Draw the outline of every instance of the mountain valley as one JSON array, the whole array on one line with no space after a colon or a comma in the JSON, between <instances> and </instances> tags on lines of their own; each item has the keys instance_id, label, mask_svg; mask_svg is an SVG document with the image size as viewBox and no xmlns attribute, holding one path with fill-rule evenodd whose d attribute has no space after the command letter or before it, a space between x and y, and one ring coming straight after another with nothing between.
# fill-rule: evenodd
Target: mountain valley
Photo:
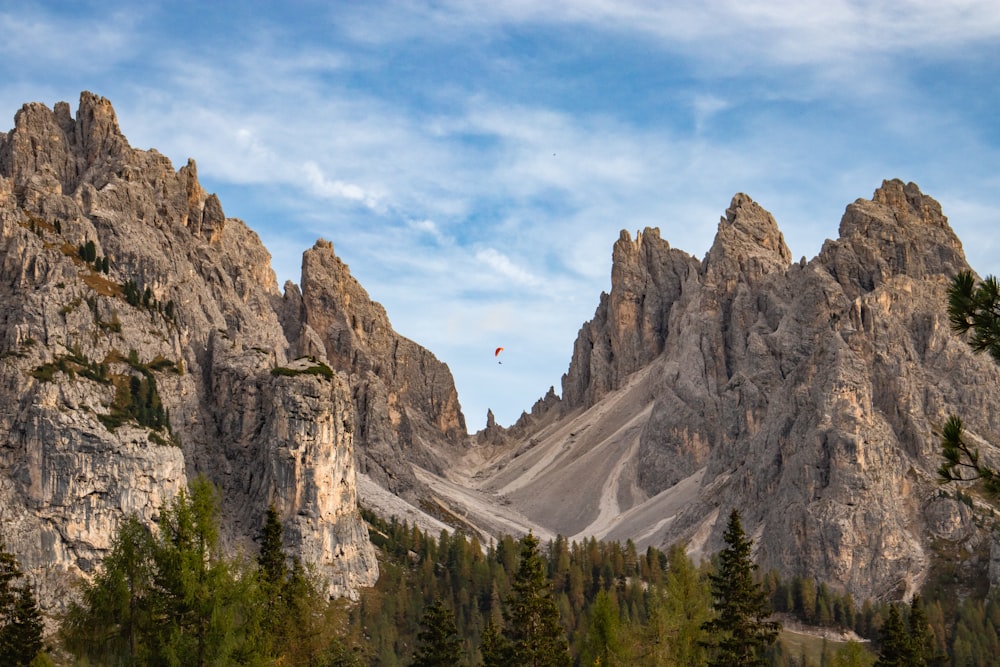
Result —
<instances>
[{"instance_id":1,"label":"mountain valley","mask_svg":"<svg viewBox=\"0 0 1000 667\"><path fill-rule=\"evenodd\" d=\"M152 525L165 501L199 475L221 490L223 540L233 552L252 549L267 507L277 508L289 550L324 574L330 596L355 598L378 577L378 564L357 505L406 520L433 534L455 528L487 542L503 534L632 540L639 549L684 543L695 561L719 550L729 510L739 507L762 569L821 580L857 599L907 599L920 590L938 560L961 553L961 567L1000 585L1000 544L993 535L994 509L974 493L970 502L937 482L940 426L950 413L962 414L971 437L993 458L1000 428L1000 370L951 333L945 303L949 279L969 264L939 204L913 184L891 179L846 207L837 235L813 259L794 261L773 216L745 194L735 194L704 260L670 247L657 228L622 233L612 248L611 289L579 332L559 393L553 388L507 429L489 419L485 430L469 435L449 368L429 351L393 331L388 314L351 275L330 241L320 240L303 254L301 281L278 287L267 250L244 222L226 217L218 197L201 189L194 160L176 171L165 156L129 146L108 99L84 92L74 117L66 103L24 105L0 145L0 532L36 584L44 607L55 610L75 581L96 569L116 528L131 513Z\"/></svg>"}]
</instances>

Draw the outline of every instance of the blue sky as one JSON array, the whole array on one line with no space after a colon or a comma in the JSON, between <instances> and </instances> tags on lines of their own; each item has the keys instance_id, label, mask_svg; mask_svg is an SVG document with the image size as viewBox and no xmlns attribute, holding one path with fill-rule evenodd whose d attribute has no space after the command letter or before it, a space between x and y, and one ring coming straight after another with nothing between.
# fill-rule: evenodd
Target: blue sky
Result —
<instances>
[{"instance_id":1,"label":"blue sky","mask_svg":"<svg viewBox=\"0 0 1000 667\"><path fill-rule=\"evenodd\" d=\"M657 226L669 244L702 258L733 195L744 191L773 213L795 258L816 256L825 238L835 238L845 205L872 192L886 177L913 181L940 202L977 272L1000 274L996 237L1000 215L1000 3L989 1L802 1L748 0L653 2L626 0L440 2L103 2L0 2L0 113L9 129L22 103L69 101L74 112L82 89L110 98L132 146L158 149L180 167L192 156L205 190L218 193L227 215L245 220L268 246L279 281L298 281L301 253L321 237L329 240L374 300L383 303L396 330L428 348L451 367L471 431L482 427L489 407L502 425L511 423L566 372L577 332L610 286L610 251L621 230ZM498 345L507 348L502 367L491 356Z\"/></svg>"}]
</instances>

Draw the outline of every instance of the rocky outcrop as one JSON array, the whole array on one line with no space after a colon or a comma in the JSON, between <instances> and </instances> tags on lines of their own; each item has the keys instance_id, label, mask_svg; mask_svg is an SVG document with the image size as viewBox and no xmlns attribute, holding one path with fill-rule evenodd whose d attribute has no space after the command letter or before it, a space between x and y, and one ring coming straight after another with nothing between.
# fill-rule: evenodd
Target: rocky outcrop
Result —
<instances>
[{"instance_id":1,"label":"rocky outcrop","mask_svg":"<svg viewBox=\"0 0 1000 667\"><path fill-rule=\"evenodd\" d=\"M299 356L313 356L351 378L358 441L363 443L360 460L361 471L392 492L405 495L416 486L410 462L439 473L447 463L448 453L464 446L468 434L450 369L427 350L393 331L383 306L372 301L362 286L352 277L347 266L335 255L332 243L321 240L303 254L301 291L286 288L284 324Z\"/></svg>"},{"instance_id":2,"label":"rocky outcrop","mask_svg":"<svg viewBox=\"0 0 1000 667\"><path fill-rule=\"evenodd\" d=\"M14 129L0 138L0 525L7 544L39 586L43 603L50 607L63 598L69 582L97 566L122 518L133 512L151 523L162 505L194 475L205 475L222 491L222 540L234 548L251 547L270 503L280 511L289 552L316 566L328 581L331 595L352 596L378 576L374 553L357 510L354 450L358 443L354 395L357 385L327 364L353 355L356 346L341 351L337 315L322 312L329 304L313 297L316 272L305 276L309 286L298 319L278 290L269 255L255 233L239 220L225 217L219 198L202 190L193 160L176 171L160 153L130 148L108 100L83 92L75 118L67 105L26 104L16 115ZM394 378L410 378L403 369L425 362L420 348L399 348ZM395 399L399 413L409 414L412 395L402 391ZM456 399L440 411L461 424Z\"/></svg>"},{"instance_id":3,"label":"rocky outcrop","mask_svg":"<svg viewBox=\"0 0 1000 667\"><path fill-rule=\"evenodd\" d=\"M648 229L632 243L626 231L615 245L611 295L603 295L593 320L582 327L563 386L563 403L550 409L573 420L566 436L540 415L526 421L520 440L538 442L538 461L565 455L567 464L591 451L617 452L621 459L604 485L606 498L588 517L573 515L562 526L544 489L558 487L562 476L557 469L533 468L529 497L510 496L530 518L533 507L545 508L546 528L573 533L583 525L609 535L663 545L685 539L693 552L707 554L719 548L727 510L739 507L763 569L818 578L860 598L906 596L918 590L928 573L947 553L985 554L982 509L970 509L937 483L938 429L950 412L963 415L971 435L989 453L1000 427L1000 370L951 334L945 309L948 279L969 265L938 203L911 184L886 180L870 200L859 200L846 207L838 240L828 241L814 260L794 263L772 216L745 195L737 195L721 221L714 244L702 263L673 250ZM654 517L644 524L636 523L644 511ZM976 566L987 575L988 555ZM642 509L670 506L670 513ZM619 518L608 518L609 502ZM683 504L670 499L686 493Z\"/></svg>"},{"instance_id":4,"label":"rocky outcrop","mask_svg":"<svg viewBox=\"0 0 1000 667\"><path fill-rule=\"evenodd\" d=\"M681 286L698 267L698 261L685 253L671 249L668 243L660 238L658 229L648 228L643 232L637 232L635 241L623 230L613 249L612 286L610 294L603 294L594 319L584 325L574 345L573 356L569 370L562 380L563 398L566 409L591 406L611 389L619 387L628 376L661 354L667 336L671 309L681 292Z\"/></svg>"}]
</instances>

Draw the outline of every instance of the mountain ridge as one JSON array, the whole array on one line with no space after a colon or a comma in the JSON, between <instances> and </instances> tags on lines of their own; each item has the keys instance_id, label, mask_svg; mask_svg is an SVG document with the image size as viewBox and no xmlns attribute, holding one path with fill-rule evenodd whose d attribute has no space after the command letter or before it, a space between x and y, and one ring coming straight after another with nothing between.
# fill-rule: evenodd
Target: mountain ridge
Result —
<instances>
[{"instance_id":1,"label":"mountain ridge","mask_svg":"<svg viewBox=\"0 0 1000 667\"><path fill-rule=\"evenodd\" d=\"M935 483L939 459L935 428L951 412L974 413L974 433L997 433L996 417L986 408L997 401L997 369L951 335L944 307L948 277L968 267L961 246L937 203L913 184L885 180L872 198L848 204L841 225L841 239L827 241L813 261L793 263L772 216L742 194L735 196L704 261L684 257L688 277L644 321L662 320L662 351L645 370L647 387L630 414L649 413L635 444L610 446L609 452L633 451L627 467L635 472L616 492L624 513L638 513L643 503L701 475L698 489L682 507L648 525L661 524L655 539L614 528L605 534L619 539L640 535L657 547L685 539L693 552L709 554L720 545L719 508L739 507L757 543L760 563L789 575L816 576L861 598L913 594L930 571L934 540L949 541L961 532L968 551L980 553L978 567L985 568L984 546L992 539L975 527L972 515ZM647 304L658 275L674 264L669 245L647 229L633 245L658 245L633 254L618 252L628 233L616 245L611 294L603 294L594 318L582 327L563 386L565 396L578 398L548 408L568 414L600 407L602 397L623 389L621 369L632 368L632 338L621 335L622 324L636 322L635 303ZM560 477L554 471L535 485L530 505L553 507L544 489ZM521 437L533 438L530 417L516 427ZM562 519L566 534L574 533L577 525ZM559 446L577 447L569 434Z\"/></svg>"},{"instance_id":2,"label":"mountain ridge","mask_svg":"<svg viewBox=\"0 0 1000 667\"><path fill-rule=\"evenodd\" d=\"M226 217L218 197L201 189L194 160L176 170L160 153L130 148L108 101L85 91L74 119L67 103L25 105L0 143L0 403L0 516L7 543L36 580L45 605L57 606L74 579L94 570L120 520L132 511L151 524L161 504L193 475L206 475L222 491L224 543L232 550L250 549L267 505L277 505L290 552L319 567L335 596L353 596L377 576L375 555L357 511L358 500L439 531L444 524L485 537L530 530L540 537L594 535L662 547L683 540L694 556L717 550L729 507L739 507L762 567L819 579L860 599L906 597L919 589L945 550L967 553L960 566L1000 581L989 562L1000 558L1000 547L985 528L991 510L938 486L935 428L950 411L962 414L972 437L994 442L1000 420L989 408L1000 400L1000 371L951 335L943 303L949 276L969 266L939 204L910 182L886 180L871 197L847 205L836 240L827 240L815 258L794 263L775 218L745 193L735 194L702 261L669 245L656 227L621 234L612 247L611 286L577 336L559 395L553 388L507 429L488 417L486 429L469 436L450 371L431 352L393 331L389 319L323 238L303 253L301 280L279 290L267 250L244 222Z\"/></svg>"},{"instance_id":3,"label":"mountain ridge","mask_svg":"<svg viewBox=\"0 0 1000 667\"><path fill-rule=\"evenodd\" d=\"M26 104L16 115L14 129L0 138L0 318L3 322L0 475L0 515L7 544L37 583L40 601L49 609L64 604L74 579L93 570L107 550L117 526L129 513L152 525L162 505L195 475L204 475L220 490L223 543L232 551L251 549L268 505L277 507L287 548L326 578L330 595L353 597L378 575L375 554L357 509L353 433L356 414L348 381L318 361L295 357L280 322L282 300L266 249L243 222L225 216L218 198L201 189L193 159L176 171L162 154L129 147L108 100L84 91L74 120L67 105Z\"/></svg>"}]
</instances>

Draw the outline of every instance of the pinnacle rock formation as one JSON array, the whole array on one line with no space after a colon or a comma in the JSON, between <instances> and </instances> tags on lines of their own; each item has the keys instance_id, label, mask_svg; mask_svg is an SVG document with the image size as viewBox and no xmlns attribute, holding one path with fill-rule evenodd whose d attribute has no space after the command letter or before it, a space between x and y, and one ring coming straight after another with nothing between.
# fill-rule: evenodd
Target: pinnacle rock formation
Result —
<instances>
[{"instance_id":1,"label":"pinnacle rock formation","mask_svg":"<svg viewBox=\"0 0 1000 667\"><path fill-rule=\"evenodd\" d=\"M370 300L325 241L305 253L301 289L292 284L280 293L267 250L241 220L225 217L220 199L202 189L193 160L177 170L158 151L131 148L107 99L84 92L74 118L68 104L26 104L16 115L14 129L0 138L0 526L7 545L33 579L45 608L59 607L74 580L97 567L122 519L131 513L152 524L163 505L195 475L204 475L221 491L223 544L252 552L267 507L273 503L283 521L285 550L317 568L333 596L352 596L377 578L376 556L357 508L356 458L405 487L410 469L394 450L409 447L431 468L439 464L427 442L458 445L465 428L449 370L425 350L393 333L382 308Z\"/></svg>"},{"instance_id":2,"label":"pinnacle rock formation","mask_svg":"<svg viewBox=\"0 0 1000 667\"><path fill-rule=\"evenodd\" d=\"M563 399L568 407L585 407L593 404L611 389L621 385L625 378L650 362L661 353L666 339L671 306L678 299L683 284L698 266L697 260L683 252L671 249L660 237L658 228L647 228L632 240L628 232L623 230L613 249L612 283L615 287L610 294L602 294L595 320L584 325L575 344L569 371L563 379Z\"/></svg>"},{"instance_id":3,"label":"pinnacle rock formation","mask_svg":"<svg viewBox=\"0 0 1000 667\"><path fill-rule=\"evenodd\" d=\"M363 443L360 460L361 470L387 489L405 496L416 484L409 464L414 463L439 472L446 461L444 453L465 443L466 426L450 370L427 350L394 332L381 305L372 301L362 286L351 276L347 267L335 254L331 242L321 240L303 254L301 290L292 285L286 288L284 325L298 356L313 356L352 377L352 394L356 410L356 438Z\"/></svg>"}]
</instances>

